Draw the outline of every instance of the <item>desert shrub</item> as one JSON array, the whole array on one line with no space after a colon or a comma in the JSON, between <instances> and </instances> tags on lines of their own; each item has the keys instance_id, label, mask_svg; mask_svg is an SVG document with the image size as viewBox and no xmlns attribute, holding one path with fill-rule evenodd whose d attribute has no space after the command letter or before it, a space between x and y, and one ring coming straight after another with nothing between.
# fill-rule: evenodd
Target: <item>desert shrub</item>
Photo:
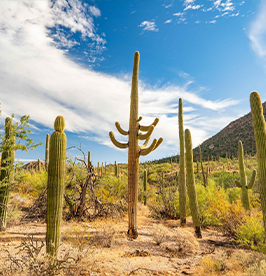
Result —
<instances>
[{"instance_id":1,"label":"desert shrub","mask_svg":"<svg viewBox=\"0 0 266 276\"><path fill-rule=\"evenodd\" d=\"M216 197L215 198L210 200L210 206L209 206L207 211L212 215L212 217L223 233L232 237L235 237L237 228L244 222L245 218L245 210L242 205L242 202L239 200L231 204L227 201L225 197L220 193L217 193Z\"/></svg>"},{"instance_id":2,"label":"desert shrub","mask_svg":"<svg viewBox=\"0 0 266 276\"><path fill-rule=\"evenodd\" d=\"M13 187L13 191L18 193L21 195L30 195L34 197L38 197L36 196L46 187L47 183L47 171L43 170L39 172L23 170L20 170L19 172L15 174L15 183Z\"/></svg>"},{"instance_id":3,"label":"desert shrub","mask_svg":"<svg viewBox=\"0 0 266 276\"><path fill-rule=\"evenodd\" d=\"M152 238L156 244L157 245L159 245L166 240L166 236L169 231L167 228L160 224L156 225L153 225L152 234Z\"/></svg>"},{"instance_id":4,"label":"desert shrub","mask_svg":"<svg viewBox=\"0 0 266 276\"><path fill-rule=\"evenodd\" d=\"M234 174L224 171L217 171L219 172L214 172L212 175L212 177L218 187L222 187L225 189L235 187L234 180L239 180L240 177L239 174Z\"/></svg>"},{"instance_id":5,"label":"desert shrub","mask_svg":"<svg viewBox=\"0 0 266 276\"><path fill-rule=\"evenodd\" d=\"M245 217L245 221L241 225L240 224L236 230L236 238L241 244L251 246L251 248L264 253L265 255L266 253L266 245L264 241L265 237L265 234L263 224L263 220L262 213L258 211L253 210L251 214L247 214Z\"/></svg>"},{"instance_id":6,"label":"desert shrub","mask_svg":"<svg viewBox=\"0 0 266 276\"><path fill-rule=\"evenodd\" d=\"M226 265L225 258L224 256L220 257L214 256L206 256L200 260L200 265L203 269L203 273L205 274L207 273L211 273L215 272L218 273L225 270L226 269Z\"/></svg>"}]
</instances>

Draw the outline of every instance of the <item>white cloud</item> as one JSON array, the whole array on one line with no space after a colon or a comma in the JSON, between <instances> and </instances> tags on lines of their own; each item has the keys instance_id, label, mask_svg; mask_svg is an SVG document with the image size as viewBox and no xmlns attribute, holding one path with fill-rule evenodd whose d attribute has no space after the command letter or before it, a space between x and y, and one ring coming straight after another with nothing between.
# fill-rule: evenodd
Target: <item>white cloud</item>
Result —
<instances>
[{"instance_id":1,"label":"white cloud","mask_svg":"<svg viewBox=\"0 0 266 276\"><path fill-rule=\"evenodd\" d=\"M184 3L184 5L187 5L192 3L196 1L194 0L185 0Z\"/></svg>"},{"instance_id":2,"label":"white cloud","mask_svg":"<svg viewBox=\"0 0 266 276\"><path fill-rule=\"evenodd\" d=\"M206 21L206 23L212 24L216 24L217 21L215 20L211 20L213 21Z\"/></svg>"},{"instance_id":3,"label":"white cloud","mask_svg":"<svg viewBox=\"0 0 266 276\"><path fill-rule=\"evenodd\" d=\"M71 19L71 11L69 10L66 15L61 14L58 3L57 13L54 12L48 1L33 1L28 0L23 2L17 1L0 1L0 99L2 111L1 121L14 112L18 117L29 113L32 120L42 126L51 128L57 115L62 114L66 121L66 130L78 133L96 141L105 145L111 146L108 135L109 130L115 130L114 121L120 121L122 127L127 130L128 122L129 106L131 85L129 78L119 78L84 68L77 64L66 56L64 50L60 49L53 39L48 27L52 27L56 24L60 27L60 20L56 17L62 18L62 24L67 25L74 32L83 32L84 36L90 34L90 38L94 39L98 36L94 29L92 18L89 26L83 21L79 23ZM176 147L178 134L177 117L178 98L182 97L184 102L184 110L185 126L190 128L194 136L193 143L199 143L206 139L209 133L209 129L200 128L193 124L192 117L200 121L200 109L207 110L213 114L212 119L221 118L217 111L225 109L239 102L230 99L211 101L203 98L188 89L189 80L185 86L167 86L160 88L147 87L144 83L139 82L139 106L140 114L144 117L143 124L150 124L156 116L160 116L160 122L155 130L154 137L164 136L164 142L158 152L163 156L165 149L171 149ZM81 12L74 9L73 18ZM222 125L217 124L211 131L213 132ZM128 62L132 65L133 57ZM61 8L65 2L61 0ZM80 7L76 0L76 7ZM116 132L117 139L121 140L118 136Z\"/></svg>"},{"instance_id":4,"label":"white cloud","mask_svg":"<svg viewBox=\"0 0 266 276\"><path fill-rule=\"evenodd\" d=\"M197 24L199 24L201 22L198 20L194 22Z\"/></svg>"},{"instance_id":5,"label":"white cloud","mask_svg":"<svg viewBox=\"0 0 266 276\"><path fill-rule=\"evenodd\" d=\"M254 21L251 24L248 35L250 40L251 40L251 45L256 54L260 56L261 57L265 57L266 55L266 15L265 17L266 11L266 3L265 1L261 1L261 6L258 14Z\"/></svg>"},{"instance_id":6,"label":"white cloud","mask_svg":"<svg viewBox=\"0 0 266 276\"><path fill-rule=\"evenodd\" d=\"M179 13L174 13L173 16L177 16L177 17L185 15L183 14L185 13L177 12Z\"/></svg>"},{"instance_id":7,"label":"white cloud","mask_svg":"<svg viewBox=\"0 0 266 276\"><path fill-rule=\"evenodd\" d=\"M201 5L189 5L185 7L184 11L191 9L193 10L197 10L201 7L203 6Z\"/></svg>"},{"instance_id":8,"label":"white cloud","mask_svg":"<svg viewBox=\"0 0 266 276\"><path fill-rule=\"evenodd\" d=\"M172 22L172 19L168 19L170 20L167 20L163 23L167 24Z\"/></svg>"},{"instance_id":9,"label":"white cloud","mask_svg":"<svg viewBox=\"0 0 266 276\"><path fill-rule=\"evenodd\" d=\"M89 9L90 13L94 16L97 17L101 16L101 12L98 8L94 6L90 6Z\"/></svg>"},{"instance_id":10,"label":"white cloud","mask_svg":"<svg viewBox=\"0 0 266 276\"><path fill-rule=\"evenodd\" d=\"M167 9L173 6L173 3L172 3L168 5L163 4L163 6Z\"/></svg>"},{"instance_id":11,"label":"white cloud","mask_svg":"<svg viewBox=\"0 0 266 276\"><path fill-rule=\"evenodd\" d=\"M143 30L146 31L152 31L156 32L160 29L156 28L157 27L154 21L143 21L139 26L139 27L143 27Z\"/></svg>"}]
</instances>

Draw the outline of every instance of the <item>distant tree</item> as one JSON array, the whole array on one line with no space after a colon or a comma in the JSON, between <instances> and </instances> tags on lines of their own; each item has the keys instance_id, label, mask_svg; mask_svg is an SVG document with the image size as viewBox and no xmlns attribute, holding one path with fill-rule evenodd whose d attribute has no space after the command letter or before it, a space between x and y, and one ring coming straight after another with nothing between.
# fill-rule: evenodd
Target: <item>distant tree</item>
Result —
<instances>
[{"instance_id":1,"label":"distant tree","mask_svg":"<svg viewBox=\"0 0 266 276\"><path fill-rule=\"evenodd\" d=\"M29 115L25 115L21 117L19 121L13 124L14 114L12 114L11 118L7 117L5 121L5 125L4 127L5 133L3 136L0 132L0 153L2 153L1 165L0 184L0 229L1 231L6 228L7 216L7 211L12 182L12 178L14 170L15 150L21 150L27 152L28 150L32 150L43 143L35 144L33 140L27 136L32 132L28 129L29 127Z\"/></svg>"}]
</instances>

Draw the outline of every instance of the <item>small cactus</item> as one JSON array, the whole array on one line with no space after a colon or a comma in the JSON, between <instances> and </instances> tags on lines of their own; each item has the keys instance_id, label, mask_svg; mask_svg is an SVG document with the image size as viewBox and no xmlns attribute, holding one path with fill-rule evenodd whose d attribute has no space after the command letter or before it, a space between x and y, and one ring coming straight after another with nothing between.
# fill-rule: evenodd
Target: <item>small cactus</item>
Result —
<instances>
[{"instance_id":1,"label":"small cactus","mask_svg":"<svg viewBox=\"0 0 266 276\"><path fill-rule=\"evenodd\" d=\"M49 157L49 134L47 134L46 137L46 143L45 158L45 170L48 171Z\"/></svg>"},{"instance_id":2,"label":"small cactus","mask_svg":"<svg viewBox=\"0 0 266 276\"><path fill-rule=\"evenodd\" d=\"M248 193L248 189L252 189L253 185L254 186L256 174L256 170L253 170L252 176L249 183L247 185L247 179L245 169L243 153L243 146L241 141L238 142L239 160L240 180L240 182L236 180L235 179L235 183L237 187L241 188L242 192L242 196L241 197L243 206L246 210L250 210L250 205Z\"/></svg>"},{"instance_id":3,"label":"small cactus","mask_svg":"<svg viewBox=\"0 0 266 276\"><path fill-rule=\"evenodd\" d=\"M40 159L38 159L38 163L37 168L38 166L38 172L42 171L41 170L41 163Z\"/></svg>"},{"instance_id":4,"label":"small cactus","mask_svg":"<svg viewBox=\"0 0 266 276\"><path fill-rule=\"evenodd\" d=\"M12 120L9 116L5 120L5 142L4 147L8 148L2 152L1 167L1 171L0 178L1 176L0 191L0 230L4 230L6 228L7 216L7 208L9 200L11 185L11 175L14 162L15 155L15 151L12 149L14 144L15 144L15 141L12 136L12 130L13 126L12 124Z\"/></svg>"},{"instance_id":5,"label":"small cactus","mask_svg":"<svg viewBox=\"0 0 266 276\"><path fill-rule=\"evenodd\" d=\"M88 151L88 166L90 166L91 162L91 153L92 152Z\"/></svg>"},{"instance_id":6,"label":"small cactus","mask_svg":"<svg viewBox=\"0 0 266 276\"><path fill-rule=\"evenodd\" d=\"M144 196L144 203L145 207L147 203L147 193L146 195L147 191L147 172L148 171L144 170L144 177L143 182Z\"/></svg>"},{"instance_id":7,"label":"small cactus","mask_svg":"<svg viewBox=\"0 0 266 276\"><path fill-rule=\"evenodd\" d=\"M179 131L180 151L179 168L180 168L179 172L179 176L178 180L179 184L179 208L181 225L185 225L186 223L186 184L185 163L184 139L183 118L183 105L181 97L179 100L179 115L178 113L179 121Z\"/></svg>"},{"instance_id":8,"label":"small cactus","mask_svg":"<svg viewBox=\"0 0 266 276\"><path fill-rule=\"evenodd\" d=\"M192 218L195 229L195 233L197 237L198 238L202 238L201 231L199 215L199 211L198 204L196 189L195 184L194 174L193 159L192 142L191 135L189 129L185 129L185 138L186 158L187 179L187 188L189 200L189 202Z\"/></svg>"},{"instance_id":9,"label":"small cactus","mask_svg":"<svg viewBox=\"0 0 266 276\"><path fill-rule=\"evenodd\" d=\"M46 252L53 256L57 256L57 250L60 244L61 236L61 223L62 217L63 199L64 187L66 168L66 147L67 141L66 136L64 132L65 125L65 121L63 116L59 115L56 119L54 125L55 130L50 139L49 163L48 170L47 198L47 220L46 243Z\"/></svg>"},{"instance_id":10,"label":"small cactus","mask_svg":"<svg viewBox=\"0 0 266 276\"><path fill-rule=\"evenodd\" d=\"M256 143L257 152L258 170L258 179L260 195L261 206L262 208L264 229L266 235L266 158L265 160L266 152L266 132L265 119L263 113L263 109L260 97L258 92L253 91L250 96L250 101L252 117L255 137Z\"/></svg>"}]
</instances>

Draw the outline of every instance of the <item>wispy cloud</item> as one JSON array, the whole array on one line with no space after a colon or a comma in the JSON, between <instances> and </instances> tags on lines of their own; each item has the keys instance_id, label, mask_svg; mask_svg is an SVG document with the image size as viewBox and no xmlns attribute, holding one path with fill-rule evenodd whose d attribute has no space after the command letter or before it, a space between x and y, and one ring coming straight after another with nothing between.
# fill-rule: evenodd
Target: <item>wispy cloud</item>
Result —
<instances>
[{"instance_id":1,"label":"wispy cloud","mask_svg":"<svg viewBox=\"0 0 266 276\"><path fill-rule=\"evenodd\" d=\"M167 20L163 23L167 24L172 22L172 19L168 19L170 20Z\"/></svg>"},{"instance_id":2,"label":"wispy cloud","mask_svg":"<svg viewBox=\"0 0 266 276\"><path fill-rule=\"evenodd\" d=\"M64 16L65 8L59 9L59 3L56 14L48 1L0 1L0 84L1 90L0 99L2 111L1 121L14 112L19 116L26 114L30 114L33 123L39 124L46 128L52 127L55 118L59 113L65 117L67 130L86 136L101 144L111 146L108 135L109 130L114 130L114 121L119 120L122 127L126 129L128 125L128 117L124 115L129 113L129 96L131 88L130 79L123 77L119 78L82 67L67 57L64 49L59 48L58 44L54 39L50 29L56 25L60 28L60 21L64 25L68 25L69 29L90 39L97 45L98 36L91 17L85 22L78 23L76 16L82 11L73 11L72 18L70 10ZM196 144L201 142L208 137L210 130L206 128L200 128L193 124L192 118L196 118L200 122L202 117L200 110L207 110L213 114L213 120L222 118L218 112L237 104L236 100L228 99L213 101L205 99L189 88L189 79L184 86L167 86L159 88L150 87L141 81L139 87L140 101L139 105L144 124L150 124L156 115L160 117L160 122L155 131L155 136L160 137L163 132L164 142L159 152L168 149L176 148L176 137L178 137L177 116L178 100L181 96L184 101L184 113L185 126L191 129ZM77 8L83 9L78 2L74 1ZM217 123L212 132L222 126ZM133 63L133 57L128 62ZM183 72L184 77L189 75Z\"/></svg>"},{"instance_id":3,"label":"wispy cloud","mask_svg":"<svg viewBox=\"0 0 266 276\"><path fill-rule=\"evenodd\" d=\"M153 21L144 21L138 26L143 28L143 31L152 31L157 32L159 30L156 25L155 22L156 21L151 20Z\"/></svg>"},{"instance_id":4,"label":"wispy cloud","mask_svg":"<svg viewBox=\"0 0 266 276\"><path fill-rule=\"evenodd\" d=\"M201 9L199 8L203 6L201 5L189 5L185 7L184 11L189 10L189 9L196 10Z\"/></svg>"},{"instance_id":5,"label":"wispy cloud","mask_svg":"<svg viewBox=\"0 0 266 276\"><path fill-rule=\"evenodd\" d=\"M167 9L173 6L173 3L167 5L165 4L162 5Z\"/></svg>"},{"instance_id":6,"label":"wispy cloud","mask_svg":"<svg viewBox=\"0 0 266 276\"><path fill-rule=\"evenodd\" d=\"M265 17L266 11L266 2L262 0L261 3L261 7L257 16L253 22L251 24L248 34L250 41L251 39L251 44L252 48L258 56L262 57L266 57L266 15Z\"/></svg>"}]
</instances>

